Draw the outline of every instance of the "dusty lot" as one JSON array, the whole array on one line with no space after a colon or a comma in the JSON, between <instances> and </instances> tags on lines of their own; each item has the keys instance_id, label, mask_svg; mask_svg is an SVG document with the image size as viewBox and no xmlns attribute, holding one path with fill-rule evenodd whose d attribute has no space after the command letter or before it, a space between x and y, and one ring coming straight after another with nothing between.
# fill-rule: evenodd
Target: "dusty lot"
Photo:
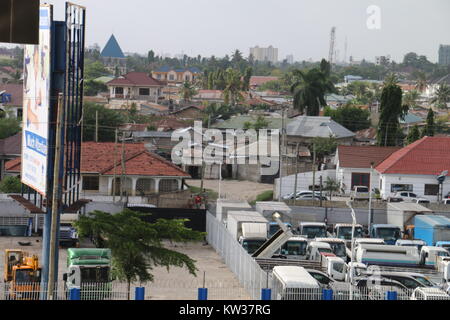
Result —
<instances>
[{"instance_id":1,"label":"dusty lot","mask_svg":"<svg viewBox=\"0 0 450 320\"><path fill-rule=\"evenodd\" d=\"M258 183L249 181L229 180L221 180L221 190L222 198L226 199L241 200L251 201L256 199L256 196L261 193L268 190L273 190L273 184L268 184ZM204 188L213 190L217 192L219 191L219 180L204 180ZM193 186L200 187L201 180L194 179L185 181L187 184Z\"/></svg>"},{"instance_id":2,"label":"dusty lot","mask_svg":"<svg viewBox=\"0 0 450 320\"><path fill-rule=\"evenodd\" d=\"M165 299L178 300L197 299L197 288L203 287L203 278L205 274L205 283L208 290L208 298L220 300L251 299L247 292L240 284L236 277L223 262L221 257L217 254L211 246L202 243L172 244L166 242L165 246L173 250L186 254L196 261L197 273L197 277L190 274L186 269L177 267L172 267L168 270L164 267L155 267L151 272L154 276L154 282L141 285L146 287L146 299ZM31 254L37 254L41 259L42 241L41 237L0 237L0 270L3 283L4 253L4 249L22 249ZM59 251L59 260L58 281L62 281L62 277L66 270L66 265L67 249L60 248ZM31 242L31 246L19 246L18 241L23 242ZM82 247L92 246L90 243L84 242ZM135 283L132 287L139 285ZM120 286L122 289L126 286Z\"/></svg>"}]
</instances>

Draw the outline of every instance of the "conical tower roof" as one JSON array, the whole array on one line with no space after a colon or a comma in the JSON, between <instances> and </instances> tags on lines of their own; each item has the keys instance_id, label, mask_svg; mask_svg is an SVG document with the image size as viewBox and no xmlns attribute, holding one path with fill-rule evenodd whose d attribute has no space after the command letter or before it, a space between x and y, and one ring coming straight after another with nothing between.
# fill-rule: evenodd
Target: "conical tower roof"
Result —
<instances>
[{"instance_id":1,"label":"conical tower roof","mask_svg":"<svg viewBox=\"0 0 450 320\"><path fill-rule=\"evenodd\" d=\"M110 39L108 41L102 51L100 55L103 57L123 58L125 58L125 57L114 35L111 35Z\"/></svg>"}]
</instances>

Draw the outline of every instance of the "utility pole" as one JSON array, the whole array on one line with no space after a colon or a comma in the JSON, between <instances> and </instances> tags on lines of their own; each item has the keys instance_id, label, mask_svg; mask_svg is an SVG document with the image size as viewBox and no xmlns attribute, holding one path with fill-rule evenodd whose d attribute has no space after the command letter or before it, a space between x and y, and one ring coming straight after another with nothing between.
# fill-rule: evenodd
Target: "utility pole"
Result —
<instances>
[{"instance_id":1,"label":"utility pole","mask_svg":"<svg viewBox=\"0 0 450 320\"><path fill-rule=\"evenodd\" d=\"M322 174L319 179L320 179L320 207L322 207Z\"/></svg>"},{"instance_id":2,"label":"utility pole","mask_svg":"<svg viewBox=\"0 0 450 320\"><path fill-rule=\"evenodd\" d=\"M47 300L53 300L55 280L55 275L57 275L56 251L57 249L57 237L59 206L60 202L59 191L60 184L59 178L60 170L61 148L62 143L61 136L61 123L63 120L63 110L62 106L63 97L61 93L58 95L56 129L55 154L54 165L52 199L51 207L52 207L50 238L50 248L48 268L48 283Z\"/></svg>"},{"instance_id":3,"label":"utility pole","mask_svg":"<svg viewBox=\"0 0 450 320\"><path fill-rule=\"evenodd\" d=\"M115 132L115 136L114 155L114 168L113 181L112 188L113 198L113 202L115 202L115 194L117 190L116 189L116 172L117 160L116 162L117 154L117 150L118 134L118 130L116 127Z\"/></svg>"},{"instance_id":4,"label":"utility pole","mask_svg":"<svg viewBox=\"0 0 450 320\"><path fill-rule=\"evenodd\" d=\"M95 142L98 142L98 111L96 111L96 118L95 133Z\"/></svg>"},{"instance_id":5,"label":"utility pole","mask_svg":"<svg viewBox=\"0 0 450 320\"><path fill-rule=\"evenodd\" d=\"M372 218L372 174L374 162L371 162L370 176L369 179L369 204L368 221L368 230L370 231L371 222Z\"/></svg>"},{"instance_id":6,"label":"utility pole","mask_svg":"<svg viewBox=\"0 0 450 320\"><path fill-rule=\"evenodd\" d=\"M124 139L124 133L122 133L122 140L121 159L121 169L120 188L120 200L122 203L123 196L123 192L124 188L123 183L124 185L124 166L125 158Z\"/></svg>"},{"instance_id":7,"label":"utility pole","mask_svg":"<svg viewBox=\"0 0 450 320\"><path fill-rule=\"evenodd\" d=\"M313 181L312 188L313 196L312 198L314 203L315 187L315 166L316 158L315 143L313 143L313 161L312 165L313 173Z\"/></svg>"},{"instance_id":8,"label":"utility pole","mask_svg":"<svg viewBox=\"0 0 450 320\"><path fill-rule=\"evenodd\" d=\"M285 110L283 105L282 112L282 136L281 147L279 148L280 156L279 183L279 188L278 201L281 202L282 192L282 186L283 166L283 156L285 141Z\"/></svg>"},{"instance_id":9,"label":"utility pole","mask_svg":"<svg viewBox=\"0 0 450 320\"><path fill-rule=\"evenodd\" d=\"M295 163L295 167L296 169L295 174L294 191L294 205L296 205L296 198L297 188L298 170L298 161L299 147L299 143L297 142L296 146Z\"/></svg>"}]
</instances>

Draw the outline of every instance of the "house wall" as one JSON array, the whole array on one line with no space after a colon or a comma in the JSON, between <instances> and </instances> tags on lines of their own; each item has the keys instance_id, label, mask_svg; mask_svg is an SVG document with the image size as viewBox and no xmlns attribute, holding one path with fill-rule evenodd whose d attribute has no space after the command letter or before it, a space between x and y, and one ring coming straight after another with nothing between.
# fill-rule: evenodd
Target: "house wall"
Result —
<instances>
[{"instance_id":1,"label":"house wall","mask_svg":"<svg viewBox=\"0 0 450 320\"><path fill-rule=\"evenodd\" d=\"M344 194L350 194L351 188L352 173L369 173L370 175L370 168L347 168L339 167L339 165L336 169L336 178L340 183L341 188L344 192ZM372 188L379 188L379 181L380 177L378 172L374 169L372 172L372 183L371 181Z\"/></svg>"},{"instance_id":2,"label":"house wall","mask_svg":"<svg viewBox=\"0 0 450 320\"><path fill-rule=\"evenodd\" d=\"M437 201L437 196L425 196L424 193L425 184L437 184L436 175L411 175L389 174L381 174L380 187L381 195L384 200L391 194L391 184L412 184L413 188L412 192L416 193L420 197L428 199L431 201ZM448 176L443 185L443 195L445 196L450 190L450 180Z\"/></svg>"},{"instance_id":3,"label":"house wall","mask_svg":"<svg viewBox=\"0 0 450 320\"><path fill-rule=\"evenodd\" d=\"M297 178L297 191L305 190L309 190L309 186L312 186L313 182L313 172L312 171L308 172L298 173ZM283 176L282 180L281 195L283 196L288 194L294 192L295 180L295 175L291 175L289 176ZM330 170L315 171L315 184L319 186L320 180L320 176L322 176L323 185L327 178L336 179L336 169L328 169ZM278 199L279 189L279 177L274 182L274 199Z\"/></svg>"}]
</instances>

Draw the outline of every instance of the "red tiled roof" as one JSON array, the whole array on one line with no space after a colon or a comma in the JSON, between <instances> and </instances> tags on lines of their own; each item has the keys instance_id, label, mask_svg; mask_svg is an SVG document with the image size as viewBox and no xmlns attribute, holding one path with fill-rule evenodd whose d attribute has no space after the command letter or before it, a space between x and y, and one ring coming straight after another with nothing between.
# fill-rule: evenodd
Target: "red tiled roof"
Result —
<instances>
[{"instance_id":1,"label":"red tiled roof","mask_svg":"<svg viewBox=\"0 0 450 320\"><path fill-rule=\"evenodd\" d=\"M165 84L164 83L148 75L147 73L143 72L129 72L129 73L114 79L106 83L106 85L120 85L141 86L162 86Z\"/></svg>"},{"instance_id":2,"label":"red tiled roof","mask_svg":"<svg viewBox=\"0 0 450 320\"><path fill-rule=\"evenodd\" d=\"M187 173L182 170L175 165L161 157L146 150L143 143L124 143L125 155L125 174L130 175L163 176L190 177ZM115 151L115 143L103 142L99 143L93 142L84 142L82 144L81 173L97 173L105 175L110 175L114 174L114 163L116 160L116 174L121 174L121 144L117 144L117 147ZM16 158L5 163L5 170L12 172L20 172L20 162L21 158Z\"/></svg>"},{"instance_id":3,"label":"red tiled roof","mask_svg":"<svg viewBox=\"0 0 450 320\"><path fill-rule=\"evenodd\" d=\"M5 164L5 171L14 172L20 172L21 170L21 157L19 157L12 160L7 161Z\"/></svg>"},{"instance_id":4,"label":"red tiled roof","mask_svg":"<svg viewBox=\"0 0 450 320\"><path fill-rule=\"evenodd\" d=\"M270 76L251 76L249 82L250 86L259 86L269 81L279 80L278 79L278 77Z\"/></svg>"},{"instance_id":5,"label":"red tiled roof","mask_svg":"<svg viewBox=\"0 0 450 320\"><path fill-rule=\"evenodd\" d=\"M0 140L0 154L5 155L20 155L21 153L22 136L22 132L21 131L16 134L12 136Z\"/></svg>"},{"instance_id":6,"label":"red tiled roof","mask_svg":"<svg viewBox=\"0 0 450 320\"><path fill-rule=\"evenodd\" d=\"M372 162L374 162L374 167L375 167L394 152L398 151L401 147L389 147L367 146L351 146L339 145L338 147L339 167L356 168L370 168Z\"/></svg>"},{"instance_id":7,"label":"red tiled roof","mask_svg":"<svg viewBox=\"0 0 450 320\"><path fill-rule=\"evenodd\" d=\"M376 167L376 170L381 173L390 174L404 174L427 175L439 175L442 171L450 169L450 137L427 137L427 136L399 150L392 154Z\"/></svg>"}]
</instances>

